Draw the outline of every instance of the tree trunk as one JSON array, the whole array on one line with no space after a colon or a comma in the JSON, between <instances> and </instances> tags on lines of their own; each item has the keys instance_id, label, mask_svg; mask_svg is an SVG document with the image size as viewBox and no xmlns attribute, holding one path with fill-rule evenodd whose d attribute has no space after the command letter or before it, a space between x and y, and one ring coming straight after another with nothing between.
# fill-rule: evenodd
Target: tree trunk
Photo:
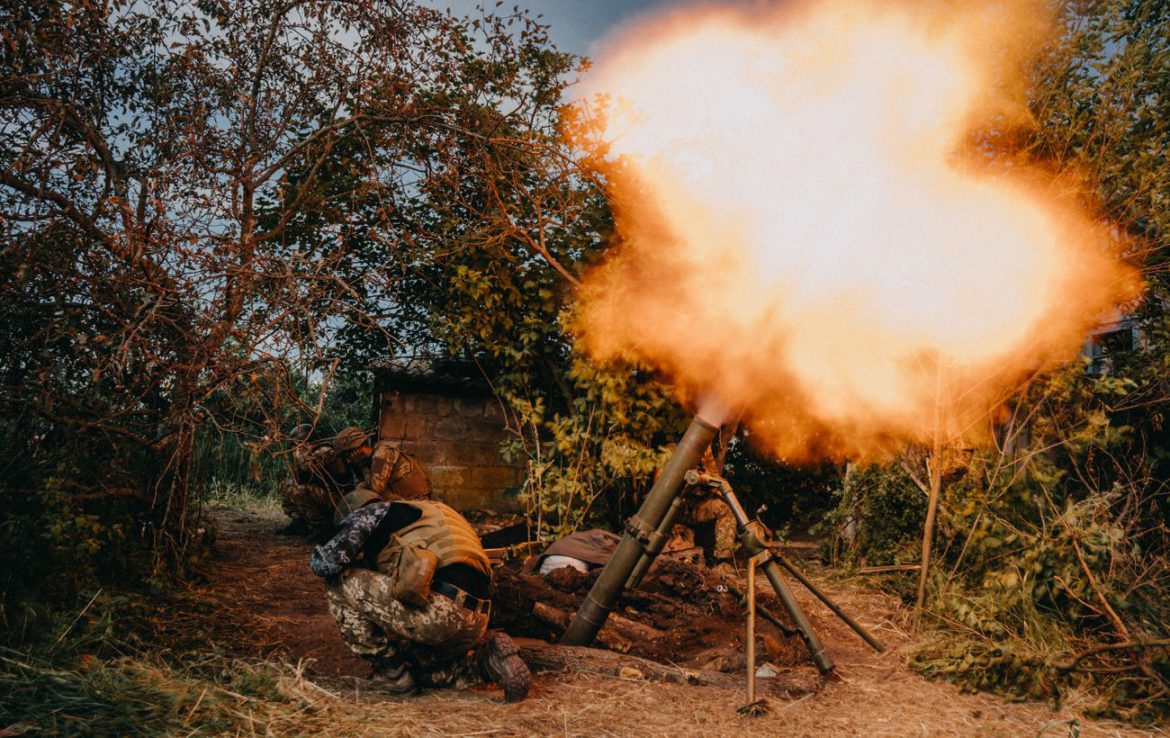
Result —
<instances>
[{"instance_id":1,"label":"tree trunk","mask_svg":"<svg viewBox=\"0 0 1170 738\"><path fill-rule=\"evenodd\" d=\"M930 475L930 483L927 513L923 531L921 565L915 609L915 626L921 625L921 616L925 601L935 522L942 484L943 451L940 433L936 433L934 447L928 462Z\"/></svg>"}]
</instances>

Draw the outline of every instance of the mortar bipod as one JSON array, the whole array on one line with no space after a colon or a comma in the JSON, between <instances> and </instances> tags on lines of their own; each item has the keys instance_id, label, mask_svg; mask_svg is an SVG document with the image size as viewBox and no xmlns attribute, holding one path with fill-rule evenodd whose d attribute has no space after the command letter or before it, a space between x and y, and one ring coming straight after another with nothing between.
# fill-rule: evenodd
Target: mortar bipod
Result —
<instances>
[{"instance_id":1,"label":"mortar bipod","mask_svg":"<svg viewBox=\"0 0 1170 738\"><path fill-rule=\"evenodd\" d=\"M765 527L757 522L750 522L727 480L719 476L688 471L686 478L687 484L700 484L717 489L724 502L731 510L731 515L735 517L740 541L751 556L755 556L755 552L744 539L744 532L751 533L753 528L764 532L763 536L757 532L755 537L766 552L769 548L764 542L768 536ZM852 618L835 602L815 585L783 553L769 553L769 558L773 566L778 562L803 585L835 615L880 654L887 649L857 621ZM805 630L799 626L795 615L791 619L803 636ZM780 598L787 609L787 602L781 594ZM772 581L771 573L768 581ZM764 572L768 573L766 566Z\"/></svg>"},{"instance_id":2,"label":"mortar bipod","mask_svg":"<svg viewBox=\"0 0 1170 738\"><path fill-rule=\"evenodd\" d=\"M735 519L740 543L750 557L760 556L760 566L783 605L820 671L826 673L834 670L834 664L786 583L782 579L778 563L772 558L765 542L766 538L760 523L749 520L729 483L721 477L700 472L692 469L685 473L685 483L692 486L703 486L715 488Z\"/></svg>"}]
</instances>

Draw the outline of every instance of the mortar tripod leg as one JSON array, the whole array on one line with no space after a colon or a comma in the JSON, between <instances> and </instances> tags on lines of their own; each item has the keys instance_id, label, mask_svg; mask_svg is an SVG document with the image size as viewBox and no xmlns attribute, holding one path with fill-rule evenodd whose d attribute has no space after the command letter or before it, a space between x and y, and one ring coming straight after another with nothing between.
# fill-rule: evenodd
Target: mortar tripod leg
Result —
<instances>
[{"instance_id":1,"label":"mortar tripod leg","mask_svg":"<svg viewBox=\"0 0 1170 738\"><path fill-rule=\"evenodd\" d=\"M823 673L831 672L835 665L780 574L780 568L755 530L758 524L750 522L730 485L724 480L718 480L721 497L728 506L736 520L740 541L747 553L754 557L766 554L761 565L767 578L781 601L801 636L819 670Z\"/></svg>"}]
</instances>

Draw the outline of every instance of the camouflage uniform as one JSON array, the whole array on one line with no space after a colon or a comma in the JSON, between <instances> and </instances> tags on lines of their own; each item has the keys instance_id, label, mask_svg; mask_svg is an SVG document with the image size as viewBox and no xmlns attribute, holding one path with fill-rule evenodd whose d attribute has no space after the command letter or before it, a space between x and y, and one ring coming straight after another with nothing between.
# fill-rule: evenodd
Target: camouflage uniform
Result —
<instances>
[{"instance_id":1,"label":"camouflage uniform","mask_svg":"<svg viewBox=\"0 0 1170 738\"><path fill-rule=\"evenodd\" d=\"M425 501L366 504L345 518L337 535L327 543L315 548L311 564L315 573L326 578L328 604L344 640L354 652L368 660L391 687L406 692L417 686L465 686L483 680L482 668L472 652L484 638L490 614L486 599L481 601L453 586L436 584L459 594L459 600L434 590L423 592L423 601L414 605L400 593L401 557L405 548L424 551L435 560L434 582L443 582L444 568L461 568L478 579L486 589L490 579L490 563L472 527L457 512L442 503ZM346 499L362 499L360 489Z\"/></svg>"},{"instance_id":2,"label":"camouflage uniform","mask_svg":"<svg viewBox=\"0 0 1170 738\"><path fill-rule=\"evenodd\" d=\"M692 489L687 489L688 497L681 512L679 522L692 528L705 523L714 522L714 546L710 554L715 560L727 560L733 557L737 544L737 527L735 519L727 505L721 499L705 496Z\"/></svg>"},{"instance_id":3,"label":"camouflage uniform","mask_svg":"<svg viewBox=\"0 0 1170 738\"><path fill-rule=\"evenodd\" d=\"M367 569L356 568L344 575L339 584L327 588L328 605L343 638L352 651L371 662L377 672L395 686L406 690L417 684L423 686L467 686L479 681L476 665L469 655L486 632L489 613L469 610L448 597L432 595L423 608L411 607L391 596L392 581L389 575Z\"/></svg>"},{"instance_id":4,"label":"camouflage uniform","mask_svg":"<svg viewBox=\"0 0 1170 738\"><path fill-rule=\"evenodd\" d=\"M436 499L430 479L425 466L416 459L403 452L396 441L380 440L374 445L372 453L366 486L382 498L387 500L400 499L405 500Z\"/></svg>"},{"instance_id":5,"label":"camouflage uniform","mask_svg":"<svg viewBox=\"0 0 1170 738\"><path fill-rule=\"evenodd\" d=\"M343 429L328 442L309 443L305 437L292 451L296 476L281 483L280 492L284 512L294 521L303 521L313 530L324 530L330 527L331 520L343 497L369 476L369 455L353 454L355 450L366 444L370 434L355 426L351 426Z\"/></svg>"},{"instance_id":6,"label":"camouflage uniform","mask_svg":"<svg viewBox=\"0 0 1170 738\"><path fill-rule=\"evenodd\" d=\"M687 486L682 492L682 508L676 523L695 529L700 525L714 522L714 545L708 555L718 561L730 560L734 556L738 543L737 524L730 510L720 497L707 489ZM699 464L699 469L718 474L720 470L709 447ZM655 472L655 482L661 473L660 469Z\"/></svg>"},{"instance_id":7,"label":"camouflage uniform","mask_svg":"<svg viewBox=\"0 0 1170 738\"><path fill-rule=\"evenodd\" d=\"M315 484L301 484L294 478L290 477L281 481L279 488L282 510L292 521L303 521L311 530L320 530L325 528L332 514L329 509L330 499L325 487Z\"/></svg>"},{"instance_id":8,"label":"camouflage uniform","mask_svg":"<svg viewBox=\"0 0 1170 738\"><path fill-rule=\"evenodd\" d=\"M291 519L304 521L311 529L320 530L328 527L338 500L353 486L353 473L330 444L300 444L293 450L295 475L282 481L279 490L282 502L282 509Z\"/></svg>"}]
</instances>

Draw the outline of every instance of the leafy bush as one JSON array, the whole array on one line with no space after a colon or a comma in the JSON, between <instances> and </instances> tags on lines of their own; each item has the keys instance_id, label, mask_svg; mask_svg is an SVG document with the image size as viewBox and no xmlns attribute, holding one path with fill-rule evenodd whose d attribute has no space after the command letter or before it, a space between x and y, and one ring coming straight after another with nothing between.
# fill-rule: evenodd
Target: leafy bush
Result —
<instances>
[{"instance_id":1,"label":"leafy bush","mask_svg":"<svg viewBox=\"0 0 1170 738\"><path fill-rule=\"evenodd\" d=\"M559 536L589 524L615 525L648 488L656 469L664 460L668 444L680 435L684 416L662 385L647 380L636 371L619 365L596 366L576 356L563 380L572 394L568 395L522 383L498 383L497 390L505 400L514 439L505 445L505 457L526 462L529 471L518 495L541 535Z\"/></svg>"},{"instance_id":2,"label":"leafy bush","mask_svg":"<svg viewBox=\"0 0 1170 738\"><path fill-rule=\"evenodd\" d=\"M1034 384L1016 402L1013 415L999 427L1000 449L976 453L964 479L944 490L939 541L943 554L931 573L929 610L938 630L914 660L928 674L944 675L971 687L994 689L1018 695L1057 697L1060 686L1079 683L1100 695L1095 712L1143 722L1170 713L1170 534L1163 516L1168 480L1158 477L1149 435L1130 423L1139 418L1112 410L1139 384L1132 378L1118 375L1093 376L1076 366Z\"/></svg>"},{"instance_id":3,"label":"leafy bush","mask_svg":"<svg viewBox=\"0 0 1170 738\"><path fill-rule=\"evenodd\" d=\"M817 530L828 534L828 544L831 563L849 566L876 566L914 562L920 558L921 529L926 507L926 499L923 493L897 464L886 466L876 465L852 469L845 475L842 487L833 493L836 505L826 516Z\"/></svg>"}]
</instances>

